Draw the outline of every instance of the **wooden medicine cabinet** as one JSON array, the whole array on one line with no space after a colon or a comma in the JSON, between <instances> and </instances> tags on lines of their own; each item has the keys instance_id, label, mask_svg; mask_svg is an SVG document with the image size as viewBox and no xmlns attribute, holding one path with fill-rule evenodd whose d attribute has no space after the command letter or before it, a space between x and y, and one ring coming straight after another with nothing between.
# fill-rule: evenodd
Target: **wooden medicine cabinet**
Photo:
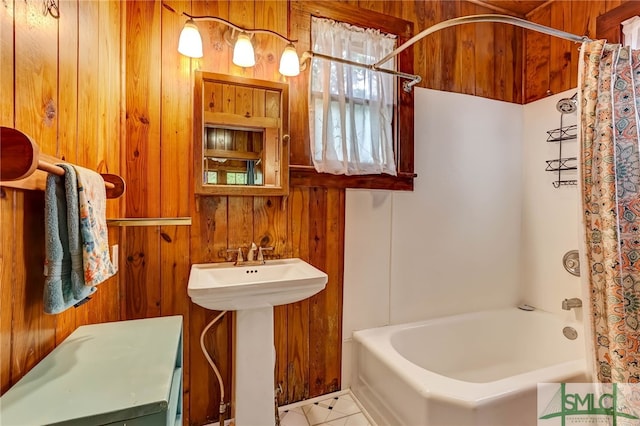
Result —
<instances>
[{"instance_id":1,"label":"wooden medicine cabinet","mask_svg":"<svg viewBox=\"0 0 640 426\"><path fill-rule=\"evenodd\" d=\"M288 97L288 84L198 71L195 75L194 106L194 163L195 193L205 195L287 195L289 178Z\"/></svg>"}]
</instances>

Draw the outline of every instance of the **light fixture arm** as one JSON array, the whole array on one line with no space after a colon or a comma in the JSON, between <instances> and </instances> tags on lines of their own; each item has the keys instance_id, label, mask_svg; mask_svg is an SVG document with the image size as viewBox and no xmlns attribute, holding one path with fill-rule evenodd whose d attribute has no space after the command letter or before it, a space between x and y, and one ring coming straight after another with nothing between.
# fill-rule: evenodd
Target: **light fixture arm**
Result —
<instances>
[{"instance_id":1,"label":"light fixture arm","mask_svg":"<svg viewBox=\"0 0 640 426\"><path fill-rule=\"evenodd\" d=\"M299 40L293 40L289 39L278 33L274 31L266 29L250 29L241 27L223 18L207 15L192 15L182 11L182 15L194 20L195 21L214 21L228 26L238 31L243 32L250 34L255 34L259 33L272 35L277 37L289 44L297 42Z\"/></svg>"},{"instance_id":2,"label":"light fixture arm","mask_svg":"<svg viewBox=\"0 0 640 426\"><path fill-rule=\"evenodd\" d=\"M253 45L250 39L253 35L258 33L274 36L287 43L282 53L278 70L283 77L294 77L300 74L300 62L294 44L298 40L292 40L275 31L264 29L251 29L241 27L223 18L209 15L193 15L182 11L180 15L188 18L180 34L178 46L178 52L193 59L203 57L202 38L194 21L212 21L226 25L239 34L232 41L227 37L228 31L225 32L223 36L228 43L233 45L232 63L243 68L253 67L256 63ZM169 5L162 1L162 6L174 13L179 14Z\"/></svg>"}]
</instances>

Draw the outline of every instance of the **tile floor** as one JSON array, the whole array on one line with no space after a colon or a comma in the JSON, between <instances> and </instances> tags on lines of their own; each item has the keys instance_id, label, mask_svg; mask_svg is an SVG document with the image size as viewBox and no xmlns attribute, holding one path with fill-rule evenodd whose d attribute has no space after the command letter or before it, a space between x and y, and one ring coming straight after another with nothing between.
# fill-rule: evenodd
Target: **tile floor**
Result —
<instances>
[{"instance_id":1,"label":"tile floor","mask_svg":"<svg viewBox=\"0 0 640 426\"><path fill-rule=\"evenodd\" d=\"M280 407L280 426L376 426L373 422L363 410L355 398L349 390L345 390L322 396L312 399Z\"/></svg>"},{"instance_id":2,"label":"tile floor","mask_svg":"<svg viewBox=\"0 0 640 426\"><path fill-rule=\"evenodd\" d=\"M377 426L362 407L350 390L343 390L337 392L302 401L285 406L279 408L280 426ZM225 426L234 426L234 420L225 420ZM205 426L218 426L217 422L211 423Z\"/></svg>"}]
</instances>

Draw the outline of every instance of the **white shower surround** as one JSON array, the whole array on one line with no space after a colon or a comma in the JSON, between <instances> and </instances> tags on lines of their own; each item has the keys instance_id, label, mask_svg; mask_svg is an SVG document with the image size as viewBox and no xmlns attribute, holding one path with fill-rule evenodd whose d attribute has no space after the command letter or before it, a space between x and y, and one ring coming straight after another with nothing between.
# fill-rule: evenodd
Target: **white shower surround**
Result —
<instances>
[{"instance_id":1,"label":"white shower surround","mask_svg":"<svg viewBox=\"0 0 640 426\"><path fill-rule=\"evenodd\" d=\"M545 161L558 157L558 143L545 143L547 131L560 126L560 114L555 107L558 100L572 97L578 89L573 89L523 106L523 157L527 160L523 164L523 188L522 273L520 281L522 299L537 307L548 311L566 315L561 309L561 301L565 298L581 297L581 289L580 278L567 273L562 264L562 258L567 251L578 249L579 235L578 191L576 186L563 186L557 189L553 188L552 182L557 179L557 173L544 171ZM577 155L578 149L576 140L563 142L563 157ZM563 126L576 124L576 113L563 116ZM563 173L563 179L576 178L577 172Z\"/></svg>"},{"instance_id":2,"label":"white shower surround","mask_svg":"<svg viewBox=\"0 0 640 426\"><path fill-rule=\"evenodd\" d=\"M417 176L413 192L393 193L390 292L390 324L397 324L457 313L510 306L516 302L519 267L521 175L521 149L522 119L521 106L472 96L422 89L415 92L415 162Z\"/></svg>"},{"instance_id":3,"label":"white shower surround","mask_svg":"<svg viewBox=\"0 0 640 426\"><path fill-rule=\"evenodd\" d=\"M575 187L555 189L550 185L554 175L544 171L544 160L557 156L557 145L546 143L546 131L559 125L559 114L555 110L556 100L576 93L569 91L524 106L467 95L415 88L415 161L417 177L414 192L347 190L346 202L342 387L347 388L351 384L352 333L356 330L428 319L453 314L513 306L523 301L546 310L562 313L566 319L574 319L576 314L560 311L562 298L579 296L579 280L564 271L561 264L562 253L577 246L577 220ZM541 237L551 239L547 248L540 244Z\"/></svg>"}]
</instances>

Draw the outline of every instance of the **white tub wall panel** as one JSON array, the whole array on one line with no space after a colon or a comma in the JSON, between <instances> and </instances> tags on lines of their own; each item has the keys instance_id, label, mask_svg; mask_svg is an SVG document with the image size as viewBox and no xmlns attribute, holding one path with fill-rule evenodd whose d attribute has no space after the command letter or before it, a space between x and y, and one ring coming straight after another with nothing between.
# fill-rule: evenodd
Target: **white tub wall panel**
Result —
<instances>
[{"instance_id":1,"label":"white tub wall panel","mask_svg":"<svg viewBox=\"0 0 640 426\"><path fill-rule=\"evenodd\" d=\"M429 404L428 419L425 425L450 426L534 426L538 425L537 416L537 408L535 404L537 393L537 388L532 388L520 394L505 396L499 403L493 403L466 410L452 403L435 399Z\"/></svg>"},{"instance_id":2,"label":"white tub wall panel","mask_svg":"<svg viewBox=\"0 0 640 426\"><path fill-rule=\"evenodd\" d=\"M354 330L383 326L389 324L389 292L391 232L391 218L392 192L377 190L354 190L348 189L346 193L345 238L345 256L343 302L344 303L343 334L344 338L350 338Z\"/></svg>"},{"instance_id":3,"label":"white tub wall panel","mask_svg":"<svg viewBox=\"0 0 640 426\"><path fill-rule=\"evenodd\" d=\"M394 324L471 311L513 306L519 299L519 277L521 213L522 109L520 105L428 89L415 88L415 161L417 177L413 192L397 192L393 194L390 320Z\"/></svg>"},{"instance_id":4,"label":"white tub wall panel","mask_svg":"<svg viewBox=\"0 0 640 426\"><path fill-rule=\"evenodd\" d=\"M350 189L346 191L345 238L345 255L343 301L343 328L342 385L343 389L348 388L351 382L351 339L353 331L382 326L389 324L389 290L391 235L391 213L392 195L391 191L373 190L354 190Z\"/></svg>"},{"instance_id":5,"label":"white tub wall panel","mask_svg":"<svg viewBox=\"0 0 640 426\"><path fill-rule=\"evenodd\" d=\"M350 389L352 386L354 363L353 350L354 344L353 339L349 338L347 339L343 339L342 345L341 364L341 390Z\"/></svg>"},{"instance_id":6,"label":"white tub wall panel","mask_svg":"<svg viewBox=\"0 0 640 426\"><path fill-rule=\"evenodd\" d=\"M363 405L376 423L380 425L427 425L428 411L428 404L424 397L412 389L411 385L393 370L388 363L381 359L355 339L353 343L354 357L354 369L353 382L351 388L354 394Z\"/></svg>"},{"instance_id":7,"label":"white tub wall panel","mask_svg":"<svg viewBox=\"0 0 640 426\"><path fill-rule=\"evenodd\" d=\"M524 123L523 140L523 190L522 261L522 274L520 278L523 301L539 308L573 318L580 312L562 312L561 303L564 298L581 297L580 278L567 273L562 264L562 258L568 250L578 249L578 193L577 186L563 186L557 189L552 186L552 182L557 179L557 173L545 171L546 161L558 157L558 143L547 143L547 131L560 126L560 114L556 109L556 104L559 99L571 97L577 90L573 89L523 106ZM563 156L576 156L578 151L577 140L563 142ZM564 126L576 123L577 118L576 114L565 114L563 120ZM577 178L577 172L563 172L563 178Z\"/></svg>"}]
</instances>

